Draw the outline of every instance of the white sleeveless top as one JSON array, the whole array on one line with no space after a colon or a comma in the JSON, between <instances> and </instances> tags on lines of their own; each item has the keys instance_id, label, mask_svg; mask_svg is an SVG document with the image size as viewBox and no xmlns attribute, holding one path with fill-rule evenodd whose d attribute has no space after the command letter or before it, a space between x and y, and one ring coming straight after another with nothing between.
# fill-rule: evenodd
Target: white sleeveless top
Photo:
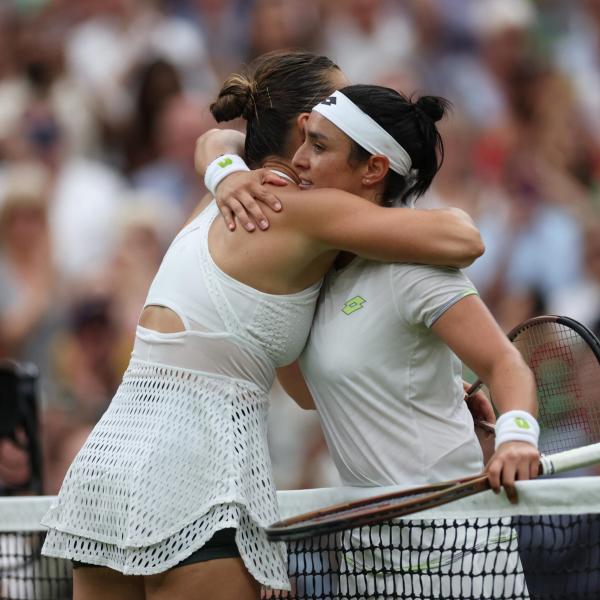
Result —
<instances>
[{"instance_id":1,"label":"white sleeveless top","mask_svg":"<svg viewBox=\"0 0 600 600\"><path fill-rule=\"evenodd\" d=\"M175 237L150 288L146 304L166 306L178 313L186 329L176 333L161 333L138 327L130 365L114 398L69 469L57 500L41 522L50 528L43 553L109 567L127 574L145 575L161 572L175 565L204 545L218 529L237 527L236 542L246 566L255 579L267 587L289 589L284 545L268 543L262 528L279 519L266 434L268 396L277 368L296 359L306 342L319 292L320 282L299 293L287 295L265 294L237 281L221 271L211 258L208 247L208 228L218 213L214 202Z\"/></svg>"}]
</instances>

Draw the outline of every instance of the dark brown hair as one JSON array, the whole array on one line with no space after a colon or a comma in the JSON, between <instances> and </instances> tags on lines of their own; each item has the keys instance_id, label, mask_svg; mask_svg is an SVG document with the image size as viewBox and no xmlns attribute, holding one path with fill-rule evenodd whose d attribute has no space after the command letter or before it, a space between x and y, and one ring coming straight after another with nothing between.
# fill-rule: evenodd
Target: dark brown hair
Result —
<instances>
[{"instance_id":1,"label":"dark brown hair","mask_svg":"<svg viewBox=\"0 0 600 600\"><path fill-rule=\"evenodd\" d=\"M451 105L447 100L436 96L422 96L415 103L395 90L375 85L353 85L339 90L364 112L372 118L399 142L411 158L412 166L417 172L416 177L405 177L390 170L386 178L383 198L384 204L391 204L398 199L403 203L407 203L409 199L415 199L425 193L442 164L444 151L442 139L435 124L446 114ZM371 154L352 140L349 161L354 162L364 162Z\"/></svg>"},{"instance_id":2,"label":"dark brown hair","mask_svg":"<svg viewBox=\"0 0 600 600\"><path fill-rule=\"evenodd\" d=\"M245 149L246 159L251 166L259 166L267 156L287 157L297 149L288 147L288 137L298 115L304 112L310 112L314 105L335 91L331 81L331 73L339 67L326 57L303 51L276 51L264 55L256 59L245 72L230 75L224 83L216 101L211 105L210 109L217 122L228 121L242 116L247 122Z\"/></svg>"}]
</instances>

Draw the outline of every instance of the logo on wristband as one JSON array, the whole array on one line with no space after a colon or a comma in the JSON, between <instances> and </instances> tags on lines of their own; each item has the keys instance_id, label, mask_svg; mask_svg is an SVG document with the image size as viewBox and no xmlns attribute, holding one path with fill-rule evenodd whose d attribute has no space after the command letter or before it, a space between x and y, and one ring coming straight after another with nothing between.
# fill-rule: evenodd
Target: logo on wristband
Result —
<instances>
[{"instance_id":1,"label":"logo on wristband","mask_svg":"<svg viewBox=\"0 0 600 600\"><path fill-rule=\"evenodd\" d=\"M530 429L530 426L526 419L519 417L515 417L514 421L517 427L527 430Z\"/></svg>"},{"instance_id":2,"label":"logo on wristband","mask_svg":"<svg viewBox=\"0 0 600 600\"><path fill-rule=\"evenodd\" d=\"M233 162L231 158L225 158L217 163L219 167L224 168L232 164L233 164Z\"/></svg>"}]
</instances>

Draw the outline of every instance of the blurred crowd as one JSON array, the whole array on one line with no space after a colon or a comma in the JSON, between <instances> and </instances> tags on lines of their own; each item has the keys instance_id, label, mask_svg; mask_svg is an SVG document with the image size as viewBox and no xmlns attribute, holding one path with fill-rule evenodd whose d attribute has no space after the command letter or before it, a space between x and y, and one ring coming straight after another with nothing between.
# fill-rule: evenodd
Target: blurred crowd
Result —
<instances>
[{"instance_id":1,"label":"blurred crowd","mask_svg":"<svg viewBox=\"0 0 600 600\"><path fill-rule=\"evenodd\" d=\"M205 191L192 165L195 139L215 124L208 109L224 76L258 55L273 49L299 47L330 55L354 82L383 84L410 94L435 94L447 97L455 107L441 128L446 147L444 165L422 206L459 206L470 213L483 233L487 251L467 272L505 330L531 315L548 312L571 315L599 333L600 323L600 0L258 0L1 0L0 5L0 357L36 363L41 373L45 492L55 493L73 456L110 401L128 361L138 316L149 284L170 240ZM315 415L298 414L282 392L274 390L271 439L278 487L312 487L335 482Z\"/></svg>"}]
</instances>

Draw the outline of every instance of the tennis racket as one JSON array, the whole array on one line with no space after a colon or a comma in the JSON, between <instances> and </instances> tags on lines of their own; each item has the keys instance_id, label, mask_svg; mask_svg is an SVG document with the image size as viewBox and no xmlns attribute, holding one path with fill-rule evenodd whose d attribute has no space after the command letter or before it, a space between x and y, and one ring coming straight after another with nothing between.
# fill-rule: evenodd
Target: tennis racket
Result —
<instances>
[{"instance_id":1,"label":"tennis racket","mask_svg":"<svg viewBox=\"0 0 600 600\"><path fill-rule=\"evenodd\" d=\"M490 489L489 477L485 474L410 489L336 505L290 518L276 523L266 529L267 538L272 541L288 541L302 539L366 525L372 525L445 504ZM539 475L549 475L568 471L600 463L600 443L540 457Z\"/></svg>"},{"instance_id":2,"label":"tennis racket","mask_svg":"<svg viewBox=\"0 0 600 600\"><path fill-rule=\"evenodd\" d=\"M508 337L518 349L533 372L536 380L540 431L539 448L542 453L555 453L600 441L600 342L593 333L576 320L562 316L540 316L525 321L509 332ZM492 424L478 420L475 426L492 433L496 430ZM483 384L479 379L466 392L467 397L476 392Z\"/></svg>"}]
</instances>

